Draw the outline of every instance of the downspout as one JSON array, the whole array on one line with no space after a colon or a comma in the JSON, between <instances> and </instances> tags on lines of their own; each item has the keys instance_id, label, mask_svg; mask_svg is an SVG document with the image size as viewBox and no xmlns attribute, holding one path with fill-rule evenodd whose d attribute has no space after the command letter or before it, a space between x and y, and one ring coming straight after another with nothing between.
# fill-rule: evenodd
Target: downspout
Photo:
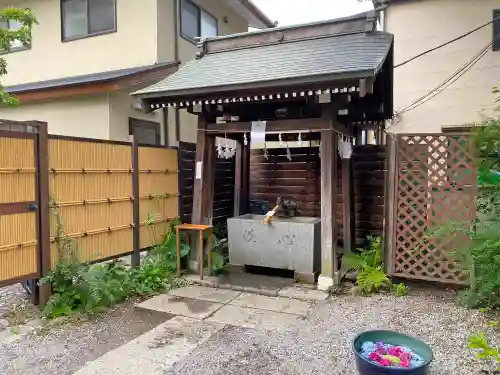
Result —
<instances>
[{"instance_id":1,"label":"downspout","mask_svg":"<svg viewBox=\"0 0 500 375\"><path fill-rule=\"evenodd\" d=\"M174 46L174 60L179 62L179 39L180 35L179 28L179 8L180 10L179 1L181 0L174 0L174 27L175 31ZM179 109L175 107L175 124L176 144L178 147L180 140L180 116Z\"/></svg>"}]
</instances>

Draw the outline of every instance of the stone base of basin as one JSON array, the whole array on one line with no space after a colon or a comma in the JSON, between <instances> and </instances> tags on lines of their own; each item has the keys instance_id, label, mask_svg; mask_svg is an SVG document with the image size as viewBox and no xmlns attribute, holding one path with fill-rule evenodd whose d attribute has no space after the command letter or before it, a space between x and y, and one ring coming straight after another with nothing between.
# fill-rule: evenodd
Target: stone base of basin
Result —
<instances>
[{"instance_id":1,"label":"stone base of basin","mask_svg":"<svg viewBox=\"0 0 500 375\"><path fill-rule=\"evenodd\" d=\"M297 278L303 282L314 283L315 275L321 268L321 219L311 217L275 218L268 224L264 224L264 215L245 214L241 216L228 219L229 264L241 266L255 266L289 270L293 270Z\"/></svg>"}]
</instances>

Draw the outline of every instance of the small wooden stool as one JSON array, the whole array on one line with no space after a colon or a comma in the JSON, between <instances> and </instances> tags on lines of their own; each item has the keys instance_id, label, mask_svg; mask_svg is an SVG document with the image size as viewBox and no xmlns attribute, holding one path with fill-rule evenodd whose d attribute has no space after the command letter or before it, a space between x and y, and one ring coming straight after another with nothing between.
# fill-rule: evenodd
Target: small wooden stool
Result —
<instances>
[{"instance_id":1,"label":"small wooden stool","mask_svg":"<svg viewBox=\"0 0 500 375\"><path fill-rule=\"evenodd\" d=\"M180 263L181 259L180 252L180 235L182 230L191 231L195 231L199 232L199 265L200 279L203 279L204 261L204 234L206 230L208 234L207 239L207 243L209 251L208 256L208 263L209 275L211 275L212 269L211 251L212 243L212 225L190 224L180 224L175 227L176 231L176 245L177 267L177 276L180 276ZM189 236L189 232L187 235Z\"/></svg>"}]
</instances>

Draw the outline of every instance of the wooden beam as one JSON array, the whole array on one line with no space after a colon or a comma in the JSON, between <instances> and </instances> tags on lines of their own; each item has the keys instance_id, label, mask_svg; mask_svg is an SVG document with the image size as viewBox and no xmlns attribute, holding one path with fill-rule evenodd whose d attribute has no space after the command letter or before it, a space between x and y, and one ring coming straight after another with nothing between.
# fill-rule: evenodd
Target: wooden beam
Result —
<instances>
[{"instance_id":1,"label":"wooden beam","mask_svg":"<svg viewBox=\"0 0 500 375\"><path fill-rule=\"evenodd\" d=\"M353 251L355 244L355 238L356 240L355 231L354 194L352 166L352 158L342 158L342 184L343 206L343 247L344 253Z\"/></svg>"},{"instance_id":2,"label":"wooden beam","mask_svg":"<svg viewBox=\"0 0 500 375\"><path fill-rule=\"evenodd\" d=\"M329 129L329 124L327 119L323 118L306 118L302 119L296 119L278 120L266 121L266 132L295 131L299 131L314 130L318 131L322 130ZM211 132L221 133L228 132L251 132L252 122L228 122L230 123L212 124L208 124L208 131Z\"/></svg>"},{"instance_id":3,"label":"wooden beam","mask_svg":"<svg viewBox=\"0 0 500 375\"><path fill-rule=\"evenodd\" d=\"M337 175L337 133L331 130L326 130L321 132L320 156L321 158L321 228L322 237L321 252L321 276L328 278L334 279L338 268L336 252L337 239L336 228L336 197ZM333 120L331 124L333 126Z\"/></svg>"}]
</instances>

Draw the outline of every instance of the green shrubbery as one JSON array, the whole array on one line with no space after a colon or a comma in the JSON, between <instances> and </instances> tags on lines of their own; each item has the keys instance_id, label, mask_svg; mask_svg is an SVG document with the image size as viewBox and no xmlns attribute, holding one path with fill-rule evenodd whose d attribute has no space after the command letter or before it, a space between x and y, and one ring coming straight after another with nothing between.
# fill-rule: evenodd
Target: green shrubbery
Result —
<instances>
[{"instance_id":1,"label":"green shrubbery","mask_svg":"<svg viewBox=\"0 0 500 375\"><path fill-rule=\"evenodd\" d=\"M175 286L179 281L175 279L176 263L176 239L173 227L177 221L173 221L162 237L162 241L154 246L142 260L138 268L133 268L119 261L103 264L92 265L79 262L76 249L71 239L59 233L58 240L60 257L54 269L44 278L39 282L50 284L54 293L44 308L44 315L51 318L70 315L76 312L88 314L98 313L130 297L141 295L146 295L156 292L163 291ZM186 256L189 252L189 247L183 242L181 255ZM57 224L60 232L62 227L60 218L56 212ZM150 224L151 235L158 238L154 232L154 225Z\"/></svg>"},{"instance_id":2,"label":"green shrubbery","mask_svg":"<svg viewBox=\"0 0 500 375\"><path fill-rule=\"evenodd\" d=\"M389 279L383 270L381 255L381 241L380 237L369 237L370 245L368 249L360 249L360 253L348 253L344 255L344 264L348 269L357 271L357 278L356 283L359 293L365 295L371 294L390 286L390 281Z\"/></svg>"}]
</instances>

